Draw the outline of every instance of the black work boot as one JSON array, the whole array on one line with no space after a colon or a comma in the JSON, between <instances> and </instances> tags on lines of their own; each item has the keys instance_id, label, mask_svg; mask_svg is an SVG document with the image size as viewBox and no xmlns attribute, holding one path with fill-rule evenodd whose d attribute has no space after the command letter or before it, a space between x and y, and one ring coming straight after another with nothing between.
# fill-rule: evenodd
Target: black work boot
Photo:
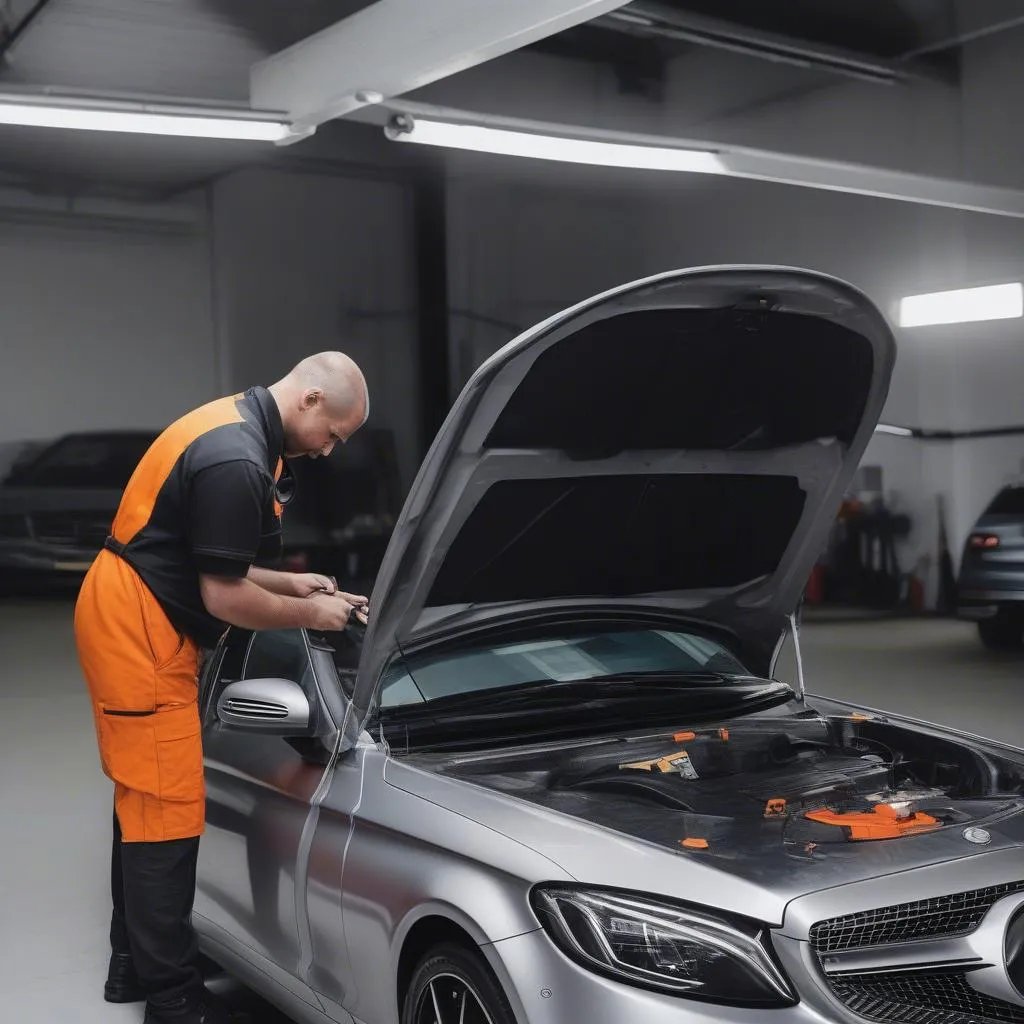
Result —
<instances>
[{"instance_id":1,"label":"black work boot","mask_svg":"<svg viewBox=\"0 0 1024 1024\"><path fill-rule=\"evenodd\" d=\"M184 999L177 1005L155 1008L147 1004L144 1024L249 1024L250 1018L246 1012L227 1009L211 992L205 992L200 1003L190 1005Z\"/></svg>"},{"instance_id":2,"label":"black work boot","mask_svg":"<svg viewBox=\"0 0 1024 1024\"><path fill-rule=\"evenodd\" d=\"M104 1000L113 1003L131 1003L144 1000L145 996L135 970L131 953L111 953L107 979L104 988Z\"/></svg>"}]
</instances>

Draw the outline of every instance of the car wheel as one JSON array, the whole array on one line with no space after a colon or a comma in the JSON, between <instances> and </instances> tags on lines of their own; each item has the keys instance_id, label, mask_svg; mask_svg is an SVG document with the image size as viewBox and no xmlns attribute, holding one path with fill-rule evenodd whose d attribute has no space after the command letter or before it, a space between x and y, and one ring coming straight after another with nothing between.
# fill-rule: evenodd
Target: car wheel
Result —
<instances>
[{"instance_id":1,"label":"car wheel","mask_svg":"<svg viewBox=\"0 0 1024 1024\"><path fill-rule=\"evenodd\" d=\"M978 630L980 639L984 646L993 650L1012 650L1024 647L1024 622L1018 614L1001 610L996 616L978 622Z\"/></svg>"},{"instance_id":2,"label":"car wheel","mask_svg":"<svg viewBox=\"0 0 1024 1024\"><path fill-rule=\"evenodd\" d=\"M444 944L436 947L421 960L413 975L402 1007L401 1024L515 1024L515 1018L505 996L487 964L480 955L455 944Z\"/></svg>"}]
</instances>

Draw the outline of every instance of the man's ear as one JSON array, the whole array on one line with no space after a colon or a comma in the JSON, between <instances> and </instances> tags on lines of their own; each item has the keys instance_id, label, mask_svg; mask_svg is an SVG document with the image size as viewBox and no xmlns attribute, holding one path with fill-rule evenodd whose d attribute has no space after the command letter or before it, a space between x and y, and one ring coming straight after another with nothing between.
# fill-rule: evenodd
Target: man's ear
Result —
<instances>
[{"instance_id":1,"label":"man's ear","mask_svg":"<svg viewBox=\"0 0 1024 1024\"><path fill-rule=\"evenodd\" d=\"M322 390L318 388L309 388L304 391L302 397L302 409L311 409L315 408L322 403L324 396Z\"/></svg>"}]
</instances>

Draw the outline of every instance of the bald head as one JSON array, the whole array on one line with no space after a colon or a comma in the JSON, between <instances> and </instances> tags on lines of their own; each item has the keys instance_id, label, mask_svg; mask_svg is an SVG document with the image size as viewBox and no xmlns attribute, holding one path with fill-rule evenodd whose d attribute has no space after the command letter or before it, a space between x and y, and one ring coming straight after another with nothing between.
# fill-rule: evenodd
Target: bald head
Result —
<instances>
[{"instance_id":1,"label":"bald head","mask_svg":"<svg viewBox=\"0 0 1024 1024\"><path fill-rule=\"evenodd\" d=\"M335 410L341 412L360 406L364 408L363 423L369 414L369 397L365 378L355 361L343 353L335 351L325 351L307 357L295 366L286 379L291 379L300 390L317 389L323 393L329 405Z\"/></svg>"},{"instance_id":2,"label":"bald head","mask_svg":"<svg viewBox=\"0 0 1024 1024\"><path fill-rule=\"evenodd\" d=\"M329 454L335 443L345 440L367 421L369 413L369 396L365 379L357 364L343 352L327 351L306 357L283 378L269 388L280 410L285 434L285 453L290 456L307 455L314 457Z\"/></svg>"}]
</instances>

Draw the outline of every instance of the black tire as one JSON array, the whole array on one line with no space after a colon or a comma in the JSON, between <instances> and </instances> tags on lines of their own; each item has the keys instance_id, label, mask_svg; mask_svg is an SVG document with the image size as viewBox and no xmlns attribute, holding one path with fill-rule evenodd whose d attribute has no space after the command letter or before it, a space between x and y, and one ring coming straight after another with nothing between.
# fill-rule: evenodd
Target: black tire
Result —
<instances>
[{"instance_id":1,"label":"black tire","mask_svg":"<svg viewBox=\"0 0 1024 1024\"><path fill-rule=\"evenodd\" d=\"M981 642L988 649L1001 651L1018 650L1024 647L1024 620L1017 612L1001 609L995 616L978 622L978 631Z\"/></svg>"},{"instance_id":2,"label":"black tire","mask_svg":"<svg viewBox=\"0 0 1024 1024\"><path fill-rule=\"evenodd\" d=\"M415 969L401 1010L401 1024L432 1024L439 1019L435 1007L440 1009L440 1024L459 1024L462 999L467 1001L463 1024L516 1024L509 1002L486 962L480 954L453 943L443 943L426 954Z\"/></svg>"}]
</instances>

